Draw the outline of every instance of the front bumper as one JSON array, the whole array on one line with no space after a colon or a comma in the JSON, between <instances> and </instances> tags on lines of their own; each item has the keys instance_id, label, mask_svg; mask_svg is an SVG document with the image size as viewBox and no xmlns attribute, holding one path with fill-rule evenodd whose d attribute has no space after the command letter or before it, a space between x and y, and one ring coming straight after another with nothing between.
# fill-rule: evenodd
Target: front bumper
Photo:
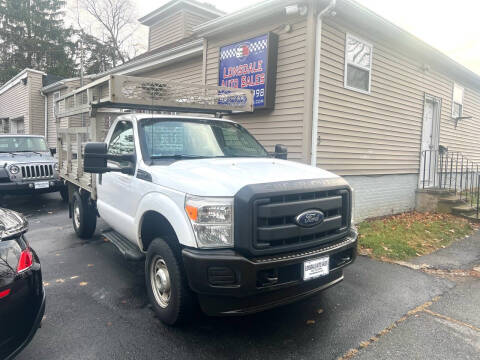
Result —
<instances>
[{"instance_id":1,"label":"front bumper","mask_svg":"<svg viewBox=\"0 0 480 360\"><path fill-rule=\"evenodd\" d=\"M40 181L49 181L49 187L41 189L35 189L34 183L38 181L13 182L0 183L0 194L23 194L44 193L55 192L60 190L64 185L62 181L58 179L51 179L47 180L37 180Z\"/></svg>"},{"instance_id":2,"label":"front bumper","mask_svg":"<svg viewBox=\"0 0 480 360\"><path fill-rule=\"evenodd\" d=\"M184 264L191 289L198 294L199 300L203 311L210 315L229 315L253 313L295 301L327 288L343 280L343 268L353 262L356 256L357 240L357 232L353 229L348 236L332 244L326 244L320 247L296 252L256 258L247 258L232 250L209 250L187 249L182 250ZM328 255L330 259L330 270L327 276L307 281L303 281L303 262L307 260Z\"/></svg>"}]
</instances>

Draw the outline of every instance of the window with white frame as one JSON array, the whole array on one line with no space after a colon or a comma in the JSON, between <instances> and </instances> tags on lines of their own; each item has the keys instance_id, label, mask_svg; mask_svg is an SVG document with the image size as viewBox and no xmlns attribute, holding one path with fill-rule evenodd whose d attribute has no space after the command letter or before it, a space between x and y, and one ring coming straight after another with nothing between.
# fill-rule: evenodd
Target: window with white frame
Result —
<instances>
[{"instance_id":1,"label":"window with white frame","mask_svg":"<svg viewBox=\"0 0 480 360\"><path fill-rule=\"evenodd\" d=\"M370 44L350 34L346 34L345 59L344 82L345 89L346 88L363 92L370 93L371 74L373 46Z\"/></svg>"},{"instance_id":2,"label":"window with white frame","mask_svg":"<svg viewBox=\"0 0 480 360\"><path fill-rule=\"evenodd\" d=\"M459 85L454 83L453 90L452 111L452 117L454 118L458 118L462 116L463 110L463 106L464 88Z\"/></svg>"},{"instance_id":3,"label":"window with white frame","mask_svg":"<svg viewBox=\"0 0 480 360\"><path fill-rule=\"evenodd\" d=\"M53 93L53 97L52 112L54 118L57 112L56 102L55 101L59 98L60 98L61 93L59 92L61 91L57 91Z\"/></svg>"}]
</instances>

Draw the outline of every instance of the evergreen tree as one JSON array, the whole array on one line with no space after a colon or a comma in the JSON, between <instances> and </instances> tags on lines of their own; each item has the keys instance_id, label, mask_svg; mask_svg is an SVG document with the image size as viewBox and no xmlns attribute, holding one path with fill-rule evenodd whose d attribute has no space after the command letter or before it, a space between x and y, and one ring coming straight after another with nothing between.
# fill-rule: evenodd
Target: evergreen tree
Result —
<instances>
[{"instance_id":1,"label":"evergreen tree","mask_svg":"<svg viewBox=\"0 0 480 360\"><path fill-rule=\"evenodd\" d=\"M74 59L75 45L71 40L72 30L64 27L63 17L64 0L0 0L0 84L5 82L17 73L27 67L70 78L75 72L75 63Z\"/></svg>"},{"instance_id":2,"label":"evergreen tree","mask_svg":"<svg viewBox=\"0 0 480 360\"><path fill-rule=\"evenodd\" d=\"M92 35L88 34L79 31L79 37L77 43L77 48L79 49L77 57L77 62L80 61L82 48L83 50L84 68L85 74L91 74L104 72L114 67L114 64L116 56L116 49L109 41L103 41Z\"/></svg>"}]
</instances>

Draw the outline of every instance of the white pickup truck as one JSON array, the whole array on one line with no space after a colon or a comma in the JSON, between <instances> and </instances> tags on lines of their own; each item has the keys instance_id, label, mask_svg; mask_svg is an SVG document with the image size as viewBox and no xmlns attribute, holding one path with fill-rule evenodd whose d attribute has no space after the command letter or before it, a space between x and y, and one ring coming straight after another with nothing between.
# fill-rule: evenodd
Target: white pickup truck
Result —
<instances>
[{"instance_id":1,"label":"white pickup truck","mask_svg":"<svg viewBox=\"0 0 480 360\"><path fill-rule=\"evenodd\" d=\"M90 142L85 145L83 172L96 174L95 195L73 183L69 184L70 211L76 233L84 239L94 234L98 215L113 229L104 234L129 260L145 260L146 288L153 308L163 323L174 324L187 320L197 299L203 311L211 315L231 315L252 313L300 299L332 286L343 279L343 268L353 262L356 256L357 234L351 222L352 206L352 190L345 180L325 170L286 160L286 149L277 145L275 154L270 154L240 125L225 119L162 115L126 114L116 118L110 128L104 142Z\"/></svg>"}]
</instances>

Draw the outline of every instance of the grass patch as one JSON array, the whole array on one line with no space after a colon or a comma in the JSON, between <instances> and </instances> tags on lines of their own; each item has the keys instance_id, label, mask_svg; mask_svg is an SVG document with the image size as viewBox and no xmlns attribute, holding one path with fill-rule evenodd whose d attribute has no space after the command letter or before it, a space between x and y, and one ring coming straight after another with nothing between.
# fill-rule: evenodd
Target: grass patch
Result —
<instances>
[{"instance_id":1,"label":"grass patch","mask_svg":"<svg viewBox=\"0 0 480 360\"><path fill-rule=\"evenodd\" d=\"M391 216L380 219L368 220L358 224L360 252L371 256L378 259L405 260L412 257L424 255L449 245L452 241L466 236L472 233L474 228L472 224L466 219L449 214L410 212L398 215Z\"/></svg>"}]
</instances>

